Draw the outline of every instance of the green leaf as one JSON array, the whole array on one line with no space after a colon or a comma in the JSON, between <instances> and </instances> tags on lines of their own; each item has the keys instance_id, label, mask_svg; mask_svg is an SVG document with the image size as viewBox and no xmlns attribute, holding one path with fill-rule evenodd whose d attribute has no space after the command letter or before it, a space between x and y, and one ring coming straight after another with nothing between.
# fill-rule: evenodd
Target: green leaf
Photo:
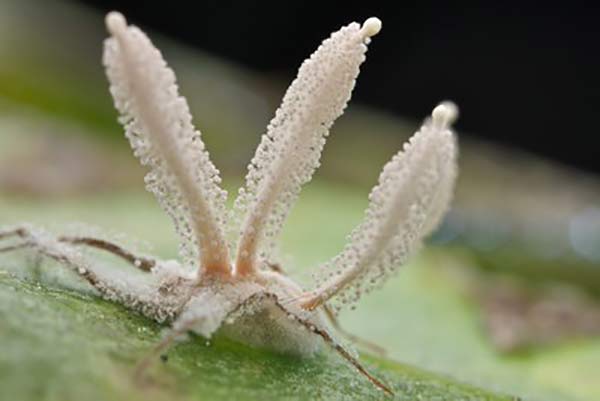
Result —
<instances>
[{"instance_id":1,"label":"green leaf","mask_svg":"<svg viewBox=\"0 0 600 401\"><path fill-rule=\"evenodd\" d=\"M377 400L386 398L383 393L334 355L323 354L313 358L302 359L250 348L221 338L208 342L198 336L180 343L168 352L168 361L158 362L144 383L134 381L132 375L135 364L160 338L163 327L116 304L70 290L53 288L16 278L4 272L0 277L0 334L2 339L0 358L0 398L17 400L64 400L75 399L98 400L139 400L183 399L222 400L236 399L253 400ZM370 368L393 387L398 400L509 400L513 398L497 395L401 364L365 357Z\"/></svg>"}]
</instances>

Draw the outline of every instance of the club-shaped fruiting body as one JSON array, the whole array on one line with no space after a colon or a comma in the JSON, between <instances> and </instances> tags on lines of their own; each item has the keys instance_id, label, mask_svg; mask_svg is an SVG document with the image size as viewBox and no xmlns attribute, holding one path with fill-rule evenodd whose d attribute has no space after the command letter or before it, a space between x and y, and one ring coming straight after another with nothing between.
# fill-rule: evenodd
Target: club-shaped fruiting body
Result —
<instances>
[{"instance_id":1,"label":"club-shaped fruiting body","mask_svg":"<svg viewBox=\"0 0 600 401\"><path fill-rule=\"evenodd\" d=\"M387 388L368 374L345 349L337 344L325 319L330 303L338 310L385 281L439 224L451 200L456 174L457 143L450 127L458 114L456 106L448 101L438 105L420 129L384 168L369 198L370 202L364 220L350 235L348 245L316 274L318 282L313 290L305 290L278 269L273 269L271 248L303 185L309 181L317 167L329 129L347 105L371 38L379 32L382 23L376 18L370 18L361 25L353 22L334 33L302 64L250 162L245 184L235 202L237 243L231 244L226 240L230 217L225 207L226 193L220 186L219 172L210 160L199 131L194 128L187 101L179 93L174 74L147 36L137 27L128 25L120 13L107 14L106 23L110 36L105 42L103 60L115 105L135 155L148 170L145 180L147 188L170 216L181 239L181 261L161 261L134 254L109 241L86 237L55 237L41 230L26 226L0 230L0 240L15 237L24 242L0 247L0 252L28 247L69 267L95 287L103 297L122 303L158 321L171 321L174 331L159 348L182 333L192 331L209 338L217 331L243 342L288 353L311 354L318 350L322 338L381 388ZM99 272L78 250L82 244L113 253L152 275L155 284L118 280L108 274Z\"/></svg>"}]
</instances>

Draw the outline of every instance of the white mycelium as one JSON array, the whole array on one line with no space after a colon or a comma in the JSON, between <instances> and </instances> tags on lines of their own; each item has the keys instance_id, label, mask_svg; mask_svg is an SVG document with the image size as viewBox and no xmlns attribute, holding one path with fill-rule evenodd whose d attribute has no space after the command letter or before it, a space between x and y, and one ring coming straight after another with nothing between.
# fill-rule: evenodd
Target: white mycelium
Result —
<instances>
[{"instance_id":1,"label":"white mycelium","mask_svg":"<svg viewBox=\"0 0 600 401\"><path fill-rule=\"evenodd\" d=\"M262 139L248 170L245 185L235 203L240 237L235 250L225 239L228 212L225 207L226 193L220 187L219 172L210 161L199 132L193 127L187 101L179 94L174 74L145 34L135 26L128 26L122 14L112 12L105 19L111 37L106 40L103 59L115 104L135 155L149 168L145 184L173 220L181 239L182 261L161 261L129 251L114 242L90 236L56 236L26 225L0 229L0 241L13 241L0 247L0 253L30 248L65 265L94 287L105 298L120 302L156 320L172 322L173 331L154 349L158 353L188 330L209 337L219 329L226 335L252 345L268 347L285 352L311 354L319 348L321 338L382 390L392 391L368 373L349 352L335 341L325 320L326 315L333 320L327 301L336 300L335 307L356 301L360 295L386 280L439 224L451 200L456 174L456 142L450 126L457 116L457 107L448 102L440 104L410 141L385 167L371 195L364 222L351 234L348 245L319 274L319 283L313 291L306 291L268 261L269 251L303 185L309 181L319 164L320 155L331 126L347 105L371 38L381 30L381 21L371 17L362 25L352 23L333 33L301 67ZM147 273L151 279L140 283L103 273L79 251L81 246L111 253ZM237 252L230 259L230 248ZM139 367L147 367L148 358Z\"/></svg>"}]
</instances>

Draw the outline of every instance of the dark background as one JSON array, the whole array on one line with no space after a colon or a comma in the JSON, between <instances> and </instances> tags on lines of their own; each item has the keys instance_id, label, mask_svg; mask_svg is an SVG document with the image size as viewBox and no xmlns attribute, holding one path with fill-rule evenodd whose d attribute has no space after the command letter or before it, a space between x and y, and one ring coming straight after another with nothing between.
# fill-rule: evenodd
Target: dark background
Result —
<instances>
[{"instance_id":1,"label":"dark background","mask_svg":"<svg viewBox=\"0 0 600 401\"><path fill-rule=\"evenodd\" d=\"M542 6L518 4L458 6L447 3L409 2L379 3L373 2L253 1L149 2L131 2L107 0L89 0L84 2L104 11L116 9L126 14L129 20L147 28L152 28L190 45L198 47L263 73L276 73L291 80L301 61L308 56L327 35L343 24L375 15L383 19L383 30L370 47L368 61L363 69L355 95L358 101L398 114L422 119L439 100L453 99L461 107L460 131L482 138L512 145L582 169L600 172L599 142L600 104L599 5L587 6L564 3L555 7L545 1Z\"/></svg>"}]
</instances>

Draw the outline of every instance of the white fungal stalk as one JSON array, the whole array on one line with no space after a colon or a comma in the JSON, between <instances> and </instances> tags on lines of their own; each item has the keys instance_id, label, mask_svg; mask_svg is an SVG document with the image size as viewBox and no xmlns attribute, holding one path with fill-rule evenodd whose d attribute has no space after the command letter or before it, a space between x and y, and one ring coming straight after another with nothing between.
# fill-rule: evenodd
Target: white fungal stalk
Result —
<instances>
[{"instance_id":1,"label":"white fungal stalk","mask_svg":"<svg viewBox=\"0 0 600 401\"><path fill-rule=\"evenodd\" d=\"M103 61L111 84L110 89L134 153L150 170L145 179L147 187L157 198L164 209L171 217L182 240L182 255L187 264L196 267L203 272L229 275L231 271L227 245L224 238L226 192L220 188L219 172L209 159L199 132L193 127L188 105L184 97L179 95L174 73L167 65L160 52L143 32L136 27L127 25L122 14L114 12L107 15L106 22L111 37L105 41Z\"/></svg>"},{"instance_id":2,"label":"white fungal stalk","mask_svg":"<svg viewBox=\"0 0 600 401\"><path fill-rule=\"evenodd\" d=\"M334 297L340 301L334 305L338 310L344 305L355 302L364 293L383 282L404 263L412 252L420 246L422 239L432 231L439 223L449 205L456 175L456 145L454 136L449 126L457 114L456 106L450 103L443 103L434 109L431 117L392 160L386 164L380 176L378 185L372 190L364 221L351 234L349 243L341 253L325 266L320 275L320 285L301 305L310 311Z\"/></svg>"},{"instance_id":3,"label":"white fungal stalk","mask_svg":"<svg viewBox=\"0 0 600 401\"><path fill-rule=\"evenodd\" d=\"M268 253L303 185L309 181L319 164L320 156L329 130L336 118L342 114L350 98L360 66L364 60L370 38L379 32L382 23L376 18L370 18L361 26L355 22L332 34L300 67L297 77L286 92L281 105L270 124L248 168L245 188L241 189L235 206L240 215L245 215L241 225L236 264L236 273L242 275L252 274L260 267L259 252Z\"/></svg>"}]
</instances>

